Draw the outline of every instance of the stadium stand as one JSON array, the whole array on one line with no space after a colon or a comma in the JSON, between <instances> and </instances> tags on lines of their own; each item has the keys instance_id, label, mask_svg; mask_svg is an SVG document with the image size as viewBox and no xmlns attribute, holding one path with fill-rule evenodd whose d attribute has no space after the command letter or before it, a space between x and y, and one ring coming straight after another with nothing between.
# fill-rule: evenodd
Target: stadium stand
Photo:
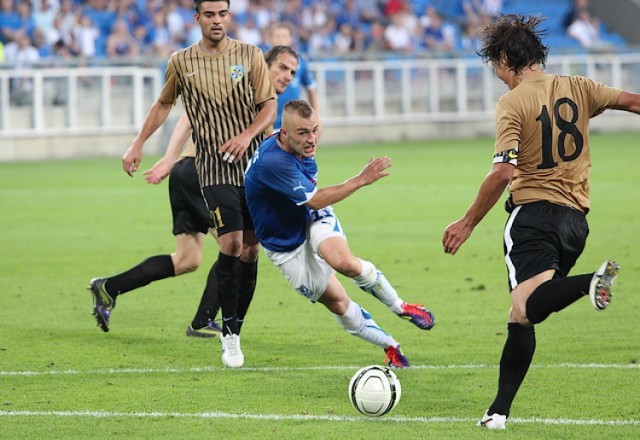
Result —
<instances>
[{"instance_id":1,"label":"stadium stand","mask_svg":"<svg viewBox=\"0 0 640 440\"><path fill-rule=\"evenodd\" d=\"M286 21L295 26L299 37L298 48L313 59L336 58L387 58L391 56L450 57L473 55L475 51L474 29L498 13L541 14L547 16L548 34L546 40L556 53L581 53L590 51L566 33L566 17L575 6L572 0L286 0L231 0L231 9L235 17L231 36L249 38L256 44L263 46L266 28L275 21ZM199 30L193 22L192 0L0 0L0 42L4 47L5 63L24 62L24 57L19 44L25 32L29 40L28 47L38 49L38 63L46 63L64 53L66 62L108 63L117 52L119 65L128 59L131 63L140 62L140 58L161 62L172 51L193 43L199 39ZM602 22L597 22L596 27L603 45L613 51L624 51L628 44L623 37L607 28ZM128 42L113 46L110 57L107 47L109 39ZM380 42L380 29L391 35ZM126 23L125 31L116 23ZM404 35L399 34L398 25L404 29ZM393 38L404 38L400 45Z\"/></svg>"}]
</instances>

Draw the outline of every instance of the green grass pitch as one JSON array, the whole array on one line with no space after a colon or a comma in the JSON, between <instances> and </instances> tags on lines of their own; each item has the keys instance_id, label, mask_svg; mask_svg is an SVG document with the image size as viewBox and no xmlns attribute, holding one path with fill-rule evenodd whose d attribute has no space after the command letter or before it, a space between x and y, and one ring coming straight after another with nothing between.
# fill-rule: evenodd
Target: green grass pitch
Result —
<instances>
[{"instance_id":1,"label":"green grass pitch","mask_svg":"<svg viewBox=\"0 0 640 440\"><path fill-rule=\"evenodd\" d=\"M161 281L119 297L108 334L96 327L86 286L91 277L117 274L149 256L170 253L174 248L166 183L155 187L144 183L141 172L132 179L123 174L119 159L0 164L0 439L260 438L353 439L419 438L450 439L489 438L637 438L640 422L640 324L640 250L639 246L640 186L638 135L592 135L592 212L588 215L591 231L586 250L572 273L593 272L605 258L616 259L622 266L611 308L597 313L585 298L537 327L538 348L530 371L516 399L506 433L489 433L474 425L494 397L509 305L501 238L506 212L496 205L456 256L444 255L441 244L443 229L466 211L490 166L492 139L319 148L320 184L336 184L358 172L371 155L389 155L395 163L391 175L335 206L355 254L370 260L383 270L406 301L425 303L437 317L435 329L425 333L392 315L386 308L342 277L350 296L372 313L378 324L400 341L414 368L397 372L403 387L402 400L393 412L378 420L359 415L349 404L346 387L352 374L363 365L383 363L383 351L345 333L321 305L312 305L296 293L261 253L258 287L242 333L246 368L232 371L221 366L219 342L187 338L184 332L196 309L210 265L218 252L214 241L208 237L202 267L196 273ZM149 168L158 157L145 157L141 169Z\"/></svg>"}]
</instances>

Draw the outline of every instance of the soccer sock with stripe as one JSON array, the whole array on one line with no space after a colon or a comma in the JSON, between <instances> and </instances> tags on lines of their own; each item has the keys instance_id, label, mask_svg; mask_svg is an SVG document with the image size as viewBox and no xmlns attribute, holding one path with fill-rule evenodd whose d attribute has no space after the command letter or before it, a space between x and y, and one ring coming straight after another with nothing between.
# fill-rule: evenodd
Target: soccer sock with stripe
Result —
<instances>
[{"instance_id":1,"label":"soccer sock with stripe","mask_svg":"<svg viewBox=\"0 0 640 440\"><path fill-rule=\"evenodd\" d=\"M119 295L147 285L151 282L175 276L175 272L173 262L170 255L159 255L148 258L136 266L118 275L108 278L104 286L107 293L114 298Z\"/></svg>"},{"instance_id":2,"label":"soccer sock with stripe","mask_svg":"<svg viewBox=\"0 0 640 440\"><path fill-rule=\"evenodd\" d=\"M238 334L239 330L237 320L237 311L238 293L240 273L240 257L230 256L219 252L217 263L214 270L217 281L217 285L218 297L221 308L223 321L222 326L224 335L231 333Z\"/></svg>"},{"instance_id":3,"label":"soccer sock with stripe","mask_svg":"<svg viewBox=\"0 0 640 440\"><path fill-rule=\"evenodd\" d=\"M508 323L508 334L502 354L500 362L499 382L497 395L494 401L487 411L489 415L496 413L507 416L509 415L511 405L519 388L525 377L532 360L536 346L536 340L534 326L525 327L517 323Z\"/></svg>"},{"instance_id":4,"label":"soccer sock with stripe","mask_svg":"<svg viewBox=\"0 0 640 440\"><path fill-rule=\"evenodd\" d=\"M208 322L213 320L219 308L218 303L218 295L217 290L218 286L216 276L215 277L217 262L211 267L208 276L206 285L197 311L191 323L192 328L197 329L207 326Z\"/></svg>"},{"instance_id":5,"label":"soccer sock with stripe","mask_svg":"<svg viewBox=\"0 0 640 440\"><path fill-rule=\"evenodd\" d=\"M356 285L365 292L369 293L379 300L395 313L400 315L403 311L401 306L403 302L399 297L396 291L391 285L383 273L379 270L370 262L365 260L359 259L362 266L362 271L360 275L353 278Z\"/></svg>"},{"instance_id":6,"label":"soccer sock with stripe","mask_svg":"<svg viewBox=\"0 0 640 440\"><path fill-rule=\"evenodd\" d=\"M240 274L238 297L238 306L237 310L238 318L237 317L239 332L241 330L244 319L254 295L257 281L257 275L258 265L257 260L253 262L240 262Z\"/></svg>"},{"instance_id":7,"label":"soccer sock with stripe","mask_svg":"<svg viewBox=\"0 0 640 440\"><path fill-rule=\"evenodd\" d=\"M526 314L527 318L533 325L542 322L553 312L557 312L567 307L588 293L593 274L586 274L563 278L558 278L546 281L538 286L529 297L526 303Z\"/></svg>"},{"instance_id":8,"label":"soccer sock with stripe","mask_svg":"<svg viewBox=\"0 0 640 440\"><path fill-rule=\"evenodd\" d=\"M385 348L398 345L397 341L385 332L377 325L368 312L352 300L345 314L341 315L334 314L337 321L351 334L380 347Z\"/></svg>"}]
</instances>

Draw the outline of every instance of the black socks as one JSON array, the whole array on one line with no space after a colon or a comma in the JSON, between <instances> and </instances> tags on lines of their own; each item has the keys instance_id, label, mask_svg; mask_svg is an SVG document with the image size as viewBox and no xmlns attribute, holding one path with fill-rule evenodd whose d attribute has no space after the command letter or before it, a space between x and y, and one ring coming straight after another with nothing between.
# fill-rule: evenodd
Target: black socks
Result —
<instances>
[{"instance_id":1,"label":"black socks","mask_svg":"<svg viewBox=\"0 0 640 440\"><path fill-rule=\"evenodd\" d=\"M174 266L170 255L159 255L148 258L138 265L118 275L108 278L105 284L105 290L114 298L120 294L145 286L154 281L155 281L175 276Z\"/></svg>"},{"instance_id":2,"label":"black socks","mask_svg":"<svg viewBox=\"0 0 640 440\"><path fill-rule=\"evenodd\" d=\"M507 327L508 329L508 336L504 346L500 362L500 367L498 391L497 396L488 411L489 415L496 413L507 416L509 415L510 408L517 392L524 379L532 360L536 346L535 332L533 327L524 327L517 323L509 323Z\"/></svg>"},{"instance_id":3,"label":"black socks","mask_svg":"<svg viewBox=\"0 0 640 440\"><path fill-rule=\"evenodd\" d=\"M224 254L220 252L215 267L214 271L218 287L218 297L222 312L222 326L224 336L230 333L239 334L239 329L237 319L237 307L240 272L240 257L235 257Z\"/></svg>"},{"instance_id":4,"label":"black socks","mask_svg":"<svg viewBox=\"0 0 640 440\"><path fill-rule=\"evenodd\" d=\"M209 321L213 321L220 308L218 294L218 285L215 274L216 262L210 271L198 310L191 324L193 328L201 328L207 325ZM237 308L237 315L238 331L240 331L245 317L253 297L255 291L257 278L257 261L249 263L240 261L240 275Z\"/></svg>"},{"instance_id":5,"label":"black socks","mask_svg":"<svg viewBox=\"0 0 640 440\"><path fill-rule=\"evenodd\" d=\"M534 326L525 327L517 323L508 323L508 336L501 356L498 391L497 396L488 411L489 415L496 413L507 416L509 415L511 405L519 388L525 377L532 360L536 346ZM588 293L593 274L585 274L570 277L553 279L540 284L529 297L526 303L526 313L528 321L533 325L542 322L552 313L562 310Z\"/></svg>"},{"instance_id":6,"label":"black socks","mask_svg":"<svg viewBox=\"0 0 640 440\"><path fill-rule=\"evenodd\" d=\"M530 296L527 301L526 306L526 315L530 323L535 324L542 322L553 312L557 312L565 308L588 293L593 274L586 274L563 278L558 278L547 281L538 286Z\"/></svg>"},{"instance_id":7,"label":"black socks","mask_svg":"<svg viewBox=\"0 0 640 440\"><path fill-rule=\"evenodd\" d=\"M218 286L215 274L217 265L217 261L211 268L208 276L206 285L201 298L200 304L191 324L193 329L197 329L205 327L211 319L213 320L219 308L218 297Z\"/></svg>"},{"instance_id":8,"label":"black socks","mask_svg":"<svg viewBox=\"0 0 640 440\"><path fill-rule=\"evenodd\" d=\"M257 281L257 270L258 266L256 261L249 263L240 261L240 276L237 311L238 315L238 325L240 330L254 294Z\"/></svg>"}]
</instances>

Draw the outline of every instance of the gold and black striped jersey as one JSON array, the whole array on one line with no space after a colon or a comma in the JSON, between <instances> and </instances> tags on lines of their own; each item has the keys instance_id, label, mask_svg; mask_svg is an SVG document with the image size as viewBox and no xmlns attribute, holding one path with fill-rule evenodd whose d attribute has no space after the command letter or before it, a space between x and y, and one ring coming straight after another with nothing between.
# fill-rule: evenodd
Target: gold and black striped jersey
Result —
<instances>
[{"instance_id":1,"label":"gold and black striped jersey","mask_svg":"<svg viewBox=\"0 0 640 440\"><path fill-rule=\"evenodd\" d=\"M240 162L232 164L222 160L218 149L228 140L238 135L253 122L261 104L277 97L269 76L267 67L262 51L256 46L229 38L226 48L219 53L207 53L197 43L172 54L168 62L165 77L165 83L158 101L164 104L174 104L181 94L185 109L193 129L192 138L196 146L196 164L201 187L223 184L244 186L244 171L249 159L263 139L262 133L254 138Z\"/></svg>"},{"instance_id":2,"label":"gold and black striped jersey","mask_svg":"<svg viewBox=\"0 0 640 440\"><path fill-rule=\"evenodd\" d=\"M509 190L516 205L538 201L546 201L561 205L567 205L585 212L589 210L589 175L591 167L589 136L589 120L617 102L621 90L578 76L573 77L544 74L541 78L522 82L499 99L496 109L496 137L494 155L494 162L509 162L516 166Z\"/></svg>"}]
</instances>

